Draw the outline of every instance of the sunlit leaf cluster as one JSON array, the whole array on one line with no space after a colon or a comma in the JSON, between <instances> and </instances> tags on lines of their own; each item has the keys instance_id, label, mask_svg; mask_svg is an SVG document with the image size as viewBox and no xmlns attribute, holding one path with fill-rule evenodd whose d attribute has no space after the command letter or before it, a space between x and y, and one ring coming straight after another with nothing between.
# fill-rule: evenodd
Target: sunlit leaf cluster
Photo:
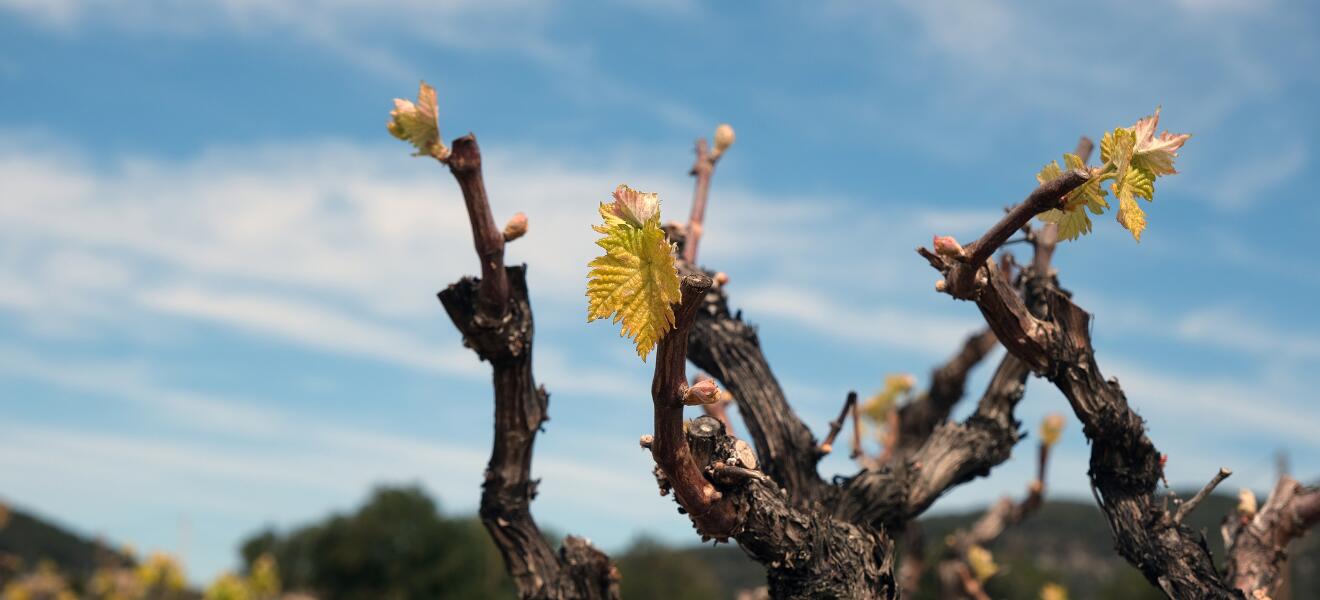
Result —
<instances>
[{"instance_id":1,"label":"sunlit leaf cluster","mask_svg":"<svg viewBox=\"0 0 1320 600\"><path fill-rule=\"evenodd\" d=\"M909 394L915 386L915 379L912 375L904 373L887 374L884 388L869 397L861 406L861 415L875 426L885 426L889 413L896 407L900 399Z\"/></svg>"},{"instance_id":2,"label":"sunlit leaf cluster","mask_svg":"<svg viewBox=\"0 0 1320 600\"><path fill-rule=\"evenodd\" d=\"M1086 182L1066 195L1062 207L1044 212L1038 217L1043 221L1057 224L1060 239L1071 240L1090 232L1092 228L1090 214L1101 215L1110 207L1106 192L1118 199L1117 221L1138 241L1146 227L1146 215L1136 199L1140 198L1148 202L1154 199L1155 182L1159 177L1175 174L1174 163L1177 153L1191 134L1156 133L1160 112L1158 107L1154 114L1140 120L1131 127L1114 129L1103 136L1100 146L1102 166L1087 168L1079 156L1068 154L1063 157L1067 170L1086 170L1090 176ZM1037 180L1042 184L1062 176L1063 172L1056 161L1048 164L1038 173Z\"/></svg>"}]
</instances>

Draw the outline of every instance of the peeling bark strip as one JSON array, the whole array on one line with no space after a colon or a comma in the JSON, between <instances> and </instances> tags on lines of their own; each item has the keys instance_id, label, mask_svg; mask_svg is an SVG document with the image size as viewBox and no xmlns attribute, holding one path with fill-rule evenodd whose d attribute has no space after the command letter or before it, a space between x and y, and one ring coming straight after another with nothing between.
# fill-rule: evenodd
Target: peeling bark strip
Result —
<instances>
[{"instance_id":1,"label":"peeling bark strip","mask_svg":"<svg viewBox=\"0 0 1320 600\"><path fill-rule=\"evenodd\" d=\"M548 394L534 383L531 366L534 327L523 266L507 267L503 264L504 237L494 225L481 173L481 157L475 138L470 135L455 140L447 162L463 193L473 231L477 255L481 261L482 279L466 277L437 294L455 327L463 334L464 344L492 365L495 403L494 443L483 486L479 516L498 548L521 598L541 600L602 600L619 598L619 573L607 555L592 547L587 540L568 535L557 553L551 547L530 513L530 501L535 497L537 483L530 475L535 437L547 418Z\"/></svg>"},{"instance_id":2,"label":"peeling bark strip","mask_svg":"<svg viewBox=\"0 0 1320 600\"><path fill-rule=\"evenodd\" d=\"M1287 544L1320 521L1320 489L1306 488L1290 477L1283 475L1262 508L1254 515L1244 516L1236 515L1228 517L1233 520L1224 527L1228 557L1227 578L1232 585L1246 594L1248 598L1256 598L1258 593L1271 596L1280 579L1280 572L1285 564Z\"/></svg>"}]
</instances>

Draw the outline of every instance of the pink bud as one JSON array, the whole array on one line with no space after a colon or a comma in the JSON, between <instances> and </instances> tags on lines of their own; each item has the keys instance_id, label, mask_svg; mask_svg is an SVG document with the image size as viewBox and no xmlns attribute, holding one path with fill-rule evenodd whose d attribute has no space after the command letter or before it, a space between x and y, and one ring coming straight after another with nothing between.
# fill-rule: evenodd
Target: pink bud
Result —
<instances>
[{"instance_id":1,"label":"pink bud","mask_svg":"<svg viewBox=\"0 0 1320 600\"><path fill-rule=\"evenodd\" d=\"M735 140L735 134L734 129L727 123L718 125L714 137L715 154L721 154L731 146Z\"/></svg>"},{"instance_id":2,"label":"pink bud","mask_svg":"<svg viewBox=\"0 0 1320 600\"><path fill-rule=\"evenodd\" d=\"M933 241L933 245L936 253L943 256L954 258L960 257L964 255L964 250L954 237L950 236L934 236Z\"/></svg>"},{"instance_id":3,"label":"pink bud","mask_svg":"<svg viewBox=\"0 0 1320 600\"><path fill-rule=\"evenodd\" d=\"M504 228L502 233L503 237L506 242L512 241L521 237L527 233L528 229L528 220L526 216L523 212L518 212L509 219Z\"/></svg>"},{"instance_id":4,"label":"pink bud","mask_svg":"<svg viewBox=\"0 0 1320 600\"><path fill-rule=\"evenodd\" d=\"M686 405L703 405L715 403L719 399L720 391L718 387L712 379L702 379L687 388L683 396L683 403Z\"/></svg>"},{"instance_id":5,"label":"pink bud","mask_svg":"<svg viewBox=\"0 0 1320 600\"><path fill-rule=\"evenodd\" d=\"M714 277L714 282L716 286L722 287L726 285L729 281L729 277L726 273L722 272L717 272Z\"/></svg>"},{"instance_id":6,"label":"pink bud","mask_svg":"<svg viewBox=\"0 0 1320 600\"><path fill-rule=\"evenodd\" d=\"M1042 421L1040 430L1041 442L1047 446L1054 446L1059 440L1065 424L1065 420L1062 414L1055 413L1046 416Z\"/></svg>"}]
</instances>

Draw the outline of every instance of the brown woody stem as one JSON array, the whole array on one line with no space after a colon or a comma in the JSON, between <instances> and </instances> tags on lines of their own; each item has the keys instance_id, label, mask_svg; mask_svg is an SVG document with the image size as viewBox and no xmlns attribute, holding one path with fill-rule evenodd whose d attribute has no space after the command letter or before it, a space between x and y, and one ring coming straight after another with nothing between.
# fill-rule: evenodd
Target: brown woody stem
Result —
<instances>
[{"instance_id":1,"label":"brown woody stem","mask_svg":"<svg viewBox=\"0 0 1320 600\"><path fill-rule=\"evenodd\" d=\"M475 136L469 134L453 141L451 154L447 163L463 194L471 226L476 253L480 261L482 278L479 290L479 313L485 318L494 320L504 316L509 294L509 289L503 261L504 238L493 217L484 183L481 154Z\"/></svg>"},{"instance_id":2,"label":"brown woody stem","mask_svg":"<svg viewBox=\"0 0 1320 600\"><path fill-rule=\"evenodd\" d=\"M1089 180L1089 174L1081 170L1071 170L1063 173L1060 177L1042 184L1032 191L1024 201L1010 210L1005 216L978 239L965 247L963 256L956 259L948 259L944 290L959 299L975 300L986 281L978 281L977 276L981 269L986 268L988 259L1014 234L1040 213L1059 207L1067 193ZM921 247L920 252L930 260L941 259L932 252ZM986 277L990 282L995 277Z\"/></svg>"},{"instance_id":3,"label":"brown woody stem","mask_svg":"<svg viewBox=\"0 0 1320 600\"><path fill-rule=\"evenodd\" d=\"M702 275L688 275L681 280L681 301L675 308L676 326L660 341L657 351L652 390L654 409L654 438L651 448L653 457L673 489L676 498L702 534L718 539L728 538L736 529L737 515L732 504L720 502L721 496L707 479L691 454L683 426L683 395L687 386L685 374L688 335L703 297L712 284L711 278Z\"/></svg>"},{"instance_id":4,"label":"brown woody stem","mask_svg":"<svg viewBox=\"0 0 1320 600\"><path fill-rule=\"evenodd\" d=\"M858 403L854 400L851 409L851 415L853 427L852 430L852 440L850 458L855 460L862 455L861 436L861 425L859 417L859 408Z\"/></svg>"},{"instance_id":5,"label":"brown woody stem","mask_svg":"<svg viewBox=\"0 0 1320 600\"><path fill-rule=\"evenodd\" d=\"M698 247L703 231L705 210L706 208L711 178L720 155L709 151L707 141L703 138L695 142L696 158L690 173L696 180L691 213L686 232L686 239L683 249L683 259L690 264L695 265Z\"/></svg>"},{"instance_id":6,"label":"brown woody stem","mask_svg":"<svg viewBox=\"0 0 1320 600\"><path fill-rule=\"evenodd\" d=\"M437 294L453 324L462 333L465 345L492 366L494 395L494 442L486 470L479 511L481 520L501 555L521 599L618 599L620 575L609 558L582 538L567 536L557 553L538 526L529 509L538 483L530 476L536 435L548 417L548 393L535 383L532 371L533 320L523 266L507 267L503 264L503 234L495 227L483 182L480 151L472 134L456 140L447 162L463 193L482 270L481 280L466 277Z\"/></svg>"},{"instance_id":7,"label":"brown woody stem","mask_svg":"<svg viewBox=\"0 0 1320 600\"><path fill-rule=\"evenodd\" d=\"M699 368L715 377L732 395L737 403L743 424L754 445L761 469L794 498L804 501L821 497L827 490L816 469L820 456L817 444L810 430L791 407L760 346L756 328L742 319L740 311L735 314L730 311L725 286L709 289L689 336L688 358ZM691 265L684 263L685 269L697 272Z\"/></svg>"},{"instance_id":8,"label":"brown woody stem","mask_svg":"<svg viewBox=\"0 0 1320 600\"><path fill-rule=\"evenodd\" d=\"M1057 234L1058 226L1054 223L1047 223L1040 231L1035 242L1035 252L1033 266L1039 274L1043 276L1048 274L1050 262L1057 243ZM1093 150L1094 144L1087 136L1081 136L1073 153L1081 159L1083 165L1087 162Z\"/></svg>"},{"instance_id":9,"label":"brown woody stem","mask_svg":"<svg viewBox=\"0 0 1320 600\"><path fill-rule=\"evenodd\" d=\"M895 435L895 447L891 453L891 457L903 457L920 447L939 424L947 420L951 410L964 395L966 381L970 372L996 345L997 341L992 331L986 329L968 337L959 351L946 362L932 371L930 388L922 396L895 409L899 429Z\"/></svg>"}]
</instances>

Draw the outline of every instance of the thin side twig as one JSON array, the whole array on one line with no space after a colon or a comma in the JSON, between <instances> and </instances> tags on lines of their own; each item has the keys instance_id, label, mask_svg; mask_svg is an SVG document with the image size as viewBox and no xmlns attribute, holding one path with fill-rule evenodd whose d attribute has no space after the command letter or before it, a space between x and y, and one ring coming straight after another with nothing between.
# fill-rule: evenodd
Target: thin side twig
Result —
<instances>
[{"instance_id":1,"label":"thin side twig","mask_svg":"<svg viewBox=\"0 0 1320 600\"><path fill-rule=\"evenodd\" d=\"M854 398L851 408L851 417L853 426L852 431L852 440L850 458L855 460L862 456L861 433L861 425L859 415L859 406Z\"/></svg>"},{"instance_id":2,"label":"thin side twig","mask_svg":"<svg viewBox=\"0 0 1320 600\"><path fill-rule=\"evenodd\" d=\"M1221 467L1218 473L1196 494L1190 499L1182 504L1177 510L1173 518L1175 523L1181 523L1187 515L1199 505L1221 482L1233 473L1227 468Z\"/></svg>"},{"instance_id":3,"label":"thin side twig","mask_svg":"<svg viewBox=\"0 0 1320 600\"><path fill-rule=\"evenodd\" d=\"M830 428L825 440L820 444L818 451L822 454L829 454L832 450L833 444L838 434L842 428L845 420L856 405L858 400L858 395L856 391L850 391L847 395L844 403L837 418L830 422Z\"/></svg>"},{"instance_id":4,"label":"thin side twig","mask_svg":"<svg viewBox=\"0 0 1320 600\"><path fill-rule=\"evenodd\" d=\"M695 265L699 243L703 232L705 211L709 192L710 182L717 163L722 153L710 151L706 140L702 138L697 140L695 144L696 158L690 173L696 180L691 214L686 229L686 239L683 249L683 258L686 262Z\"/></svg>"}]
</instances>

